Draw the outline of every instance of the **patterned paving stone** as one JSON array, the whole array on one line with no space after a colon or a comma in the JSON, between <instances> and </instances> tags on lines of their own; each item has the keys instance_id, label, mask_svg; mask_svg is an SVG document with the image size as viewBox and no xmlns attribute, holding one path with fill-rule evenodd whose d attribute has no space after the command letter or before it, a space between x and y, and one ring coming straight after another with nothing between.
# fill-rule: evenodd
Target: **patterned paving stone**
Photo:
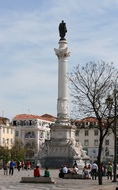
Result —
<instances>
[{"instance_id":1,"label":"patterned paving stone","mask_svg":"<svg viewBox=\"0 0 118 190\"><path fill-rule=\"evenodd\" d=\"M12 176L7 176L3 174L3 170L0 170L0 190L79 190L115 190L117 185L117 183L112 183L109 179L109 182L105 177L103 180L103 185L101 186L98 185L98 181L96 180L89 180L65 179L58 178L58 170L50 170L51 176L52 177L55 179L56 183L57 184L34 184L32 183L28 184L24 183L20 183L21 177L33 176L33 170L31 170L25 171L27 170L22 171L22 169L19 173L15 168L14 175ZM41 170L41 175L45 174L44 173L44 171L42 168Z\"/></svg>"}]
</instances>

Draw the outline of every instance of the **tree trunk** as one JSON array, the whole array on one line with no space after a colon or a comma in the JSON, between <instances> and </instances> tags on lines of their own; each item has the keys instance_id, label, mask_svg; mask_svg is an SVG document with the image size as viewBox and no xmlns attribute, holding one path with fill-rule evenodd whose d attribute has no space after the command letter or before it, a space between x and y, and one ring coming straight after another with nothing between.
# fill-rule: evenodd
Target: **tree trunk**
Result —
<instances>
[{"instance_id":1,"label":"tree trunk","mask_svg":"<svg viewBox=\"0 0 118 190\"><path fill-rule=\"evenodd\" d=\"M102 137L100 134L100 140L99 146L98 157L98 181L99 185L102 185L102 169L101 156L102 150L103 138L101 138Z\"/></svg>"}]
</instances>

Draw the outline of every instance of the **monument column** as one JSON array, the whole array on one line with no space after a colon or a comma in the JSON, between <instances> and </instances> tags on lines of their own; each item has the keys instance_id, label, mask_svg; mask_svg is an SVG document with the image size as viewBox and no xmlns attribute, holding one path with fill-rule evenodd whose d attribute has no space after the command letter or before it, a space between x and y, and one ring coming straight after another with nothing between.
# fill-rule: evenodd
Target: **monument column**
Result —
<instances>
[{"instance_id":1,"label":"monument column","mask_svg":"<svg viewBox=\"0 0 118 190\"><path fill-rule=\"evenodd\" d=\"M67 66L67 57L71 56L70 55L70 51L68 51L67 45L67 41L64 39L59 41L59 49L54 48L55 52L56 56L57 54L58 60L58 91L57 108L57 121L58 123L63 122L68 122L69 118L68 113L68 86L67 69L68 71Z\"/></svg>"},{"instance_id":2,"label":"monument column","mask_svg":"<svg viewBox=\"0 0 118 190\"><path fill-rule=\"evenodd\" d=\"M67 47L67 42L65 38L65 33L67 32L66 25L63 20L59 26L59 35L60 33L59 47L58 49L54 48L56 54L58 58L58 89L57 110L57 118L54 124L51 124L50 129L50 140L45 142L42 148L39 153L39 159L42 167L44 167L48 164L49 167L58 168L65 163L70 166L72 166L75 159L79 160L84 157L86 157L86 154L82 149L81 143L76 143L75 136L75 129L76 129L75 125L71 124L69 119L68 110L68 87L67 66L67 59L70 55L70 52Z\"/></svg>"}]
</instances>

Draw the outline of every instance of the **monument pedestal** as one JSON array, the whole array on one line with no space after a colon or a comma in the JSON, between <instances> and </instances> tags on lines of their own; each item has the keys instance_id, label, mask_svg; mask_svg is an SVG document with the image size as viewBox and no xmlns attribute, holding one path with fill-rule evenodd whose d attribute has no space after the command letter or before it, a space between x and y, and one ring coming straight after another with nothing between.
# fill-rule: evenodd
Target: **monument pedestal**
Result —
<instances>
[{"instance_id":1,"label":"monument pedestal","mask_svg":"<svg viewBox=\"0 0 118 190\"><path fill-rule=\"evenodd\" d=\"M60 168L62 164L63 165L65 164L68 166L72 167L73 164L75 160L80 160L86 157L86 153L82 150L81 142L77 144L75 140L75 126L73 125L63 126L55 123L51 127L51 140L45 142L44 147L43 145L42 150L40 153L40 162L42 167L49 166L47 167L54 168Z\"/></svg>"}]
</instances>

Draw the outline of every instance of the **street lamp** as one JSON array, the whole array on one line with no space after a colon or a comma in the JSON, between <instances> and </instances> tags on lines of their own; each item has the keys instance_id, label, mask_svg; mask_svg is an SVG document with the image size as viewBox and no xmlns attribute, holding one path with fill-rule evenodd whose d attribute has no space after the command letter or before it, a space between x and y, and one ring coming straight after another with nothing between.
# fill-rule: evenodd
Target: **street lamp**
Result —
<instances>
[{"instance_id":1,"label":"street lamp","mask_svg":"<svg viewBox=\"0 0 118 190\"><path fill-rule=\"evenodd\" d=\"M117 162L117 93L116 86L115 84L114 95L114 177L113 182L116 182L117 181L116 172L117 166L116 168Z\"/></svg>"},{"instance_id":2,"label":"street lamp","mask_svg":"<svg viewBox=\"0 0 118 190\"><path fill-rule=\"evenodd\" d=\"M114 126L113 130L114 136L114 169L113 171L114 175L113 182L116 182L117 181L116 172L117 158L117 95L116 86L115 84L113 98L111 98L110 94L106 100L107 105L109 110L109 117L110 117L112 106L114 102L114 113L112 118L111 116L111 121L112 119L113 117L114 119L113 118L114 122Z\"/></svg>"}]
</instances>

